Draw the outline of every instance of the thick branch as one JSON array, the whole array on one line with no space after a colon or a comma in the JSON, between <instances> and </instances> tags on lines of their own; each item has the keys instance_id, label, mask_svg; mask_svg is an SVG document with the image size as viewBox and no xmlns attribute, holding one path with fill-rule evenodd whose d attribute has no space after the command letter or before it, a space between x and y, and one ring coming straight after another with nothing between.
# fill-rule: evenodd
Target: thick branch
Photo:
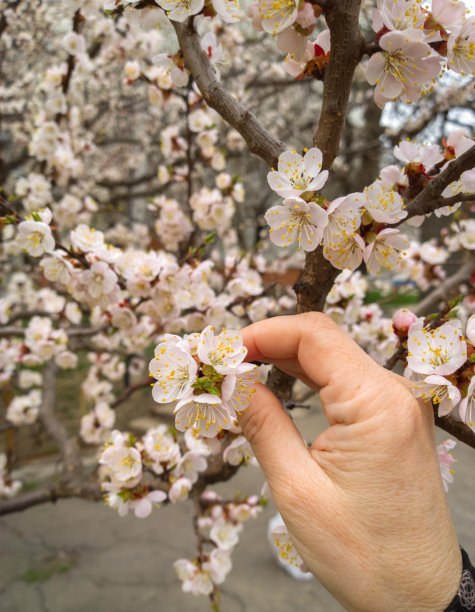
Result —
<instances>
[{"instance_id":1,"label":"thick branch","mask_svg":"<svg viewBox=\"0 0 475 612\"><path fill-rule=\"evenodd\" d=\"M423 215L428 214L437 208L445 205L445 199L440 195L447 186L454 181L458 180L461 174L475 166L475 145L454 160L450 162L446 168L426 184L424 188L412 201L407 204L408 218L418 215ZM461 201L460 197L457 201Z\"/></svg>"},{"instance_id":2,"label":"thick branch","mask_svg":"<svg viewBox=\"0 0 475 612\"><path fill-rule=\"evenodd\" d=\"M343 1L329 3L324 12L331 37L331 47L330 60L325 72L322 106L320 117L314 139L314 145L323 151L323 168L329 168L338 153L339 146L347 114L348 104L354 72L364 52L365 42L359 31L358 24L360 5L360 0L341 0Z\"/></svg>"},{"instance_id":3,"label":"thick branch","mask_svg":"<svg viewBox=\"0 0 475 612\"><path fill-rule=\"evenodd\" d=\"M331 33L331 47L330 60L325 73L322 109L313 144L323 152L323 167L329 168L337 155L346 118L348 103L354 71L363 53L364 43L359 31L358 22L360 4L359 0L345 0L341 2L329 3L325 10L325 17ZM294 288L297 294L297 313L323 310L326 297L340 271L335 269L323 256L323 249L321 246L307 255L305 266L301 278Z\"/></svg>"},{"instance_id":4,"label":"thick branch","mask_svg":"<svg viewBox=\"0 0 475 612\"><path fill-rule=\"evenodd\" d=\"M359 32L358 23L360 0L344 0L340 2L333 2L325 5L325 17L331 33L331 47L330 60L325 72L322 108L318 125L314 138L314 145L323 152L323 168L329 168L337 155L346 118L351 87L354 71L364 52L364 41ZM340 271L335 268L324 258L322 245L314 251L307 254L304 270L299 281L294 287L297 294L297 313L313 311L322 311L325 303L326 297ZM273 368L268 380L268 385L281 401L286 402L290 399L293 378Z\"/></svg>"},{"instance_id":5,"label":"thick branch","mask_svg":"<svg viewBox=\"0 0 475 612\"><path fill-rule=\"evenodd\" d=\"M239 103L237 99L228 93L221 83L217 81L210 62L206 54L201 48L200 39L194 27L192 17L184 23L172 22L175 29L180 47L183 53L186 66L190 71L200 90L206 103L215 110L225 121L239 132L246 142L250 151L261 158L270 166L276 166L279 156L285 149L285 145L280 141L274 138L259 122L255 116Z\"/></svg>"}]
</instances>

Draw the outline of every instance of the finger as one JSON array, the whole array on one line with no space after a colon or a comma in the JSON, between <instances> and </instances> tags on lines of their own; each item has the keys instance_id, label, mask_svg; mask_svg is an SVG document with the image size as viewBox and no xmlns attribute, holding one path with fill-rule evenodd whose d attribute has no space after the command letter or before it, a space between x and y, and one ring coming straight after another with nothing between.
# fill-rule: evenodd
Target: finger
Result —
<instances>
[{"instance_id":1,"label":"finger","mask_svg":"<svg viewBox=\"0 0 475 612\"><path fill-rule=\"evenodd\" d=\"M330 319L321 313L307 313L294 316L277 317L258 322L242 330L244 342L248 349L247 359L251 361L256 360L271 362L287 372L311 381L314 387L324 387L338 379L341 387L341 373L378 369L377 364L363 352L357 344ZM354 381L359 379L353 376Z\"/></svg>"},{"instance_id":2,"label":"finger","mask_svg":"<svg viewBox=\"0 0 475 612\"><path fill-rule=\"evenodd\" d=\"M295 474L296 469L300 469L311 459L306 445L299 432L279 401L273 393L261 384L255 386L255 392L248 407L239 417L239 423L245 436L248 440L259 463L272 489L279 483L290 483Z\"/></svg>"}]
</instances>

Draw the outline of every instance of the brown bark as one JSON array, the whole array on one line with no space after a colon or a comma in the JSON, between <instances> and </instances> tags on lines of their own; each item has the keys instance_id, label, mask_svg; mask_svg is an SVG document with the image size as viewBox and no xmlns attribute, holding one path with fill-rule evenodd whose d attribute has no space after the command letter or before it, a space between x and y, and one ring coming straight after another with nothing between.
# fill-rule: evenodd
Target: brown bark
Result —
<instances>
[{"instance_id":1,"label":"brown bark","mask_svg":"<svg viewBox=\"0 0 475 612\"><path fill-rule=\"evenodd\" d=\"M180 47L183 53L185 64L196 82L206 103L215 110L225 121L239 132L246 142L250 151L262 159L270 166L277 165L279 155L285 150L285 146L281 141L274 138L260 123L255 116L250 112L217 81L207 54L201 48L200 39L194 27L193 18L189 18L185 23L172 22L175 29Z\"/></svg>"},{"instance_id":2,"label":"brown bark","mask_svg":"<svg viewBox=\"0 0 475 612\"><path fill-rule=\"evenodd\" d=\"M436 209L446 205L455 204L454 200L460 201L467 198L472 199L472 194L466 194L456 198L444 198L441 194L446 187L454 181L458 180L461 174L475 166L475 144L464 153L449 163L445 169L427 183L422 191L410 202L407 205L408 218L418 215L424 215L432 212Z\"/></svg>"}]
</instances>

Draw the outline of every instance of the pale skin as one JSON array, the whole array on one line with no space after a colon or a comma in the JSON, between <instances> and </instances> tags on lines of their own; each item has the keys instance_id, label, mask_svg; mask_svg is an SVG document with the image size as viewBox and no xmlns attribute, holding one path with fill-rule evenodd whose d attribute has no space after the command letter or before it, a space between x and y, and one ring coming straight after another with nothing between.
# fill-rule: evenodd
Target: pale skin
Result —
<instances>
[{"instance_id":1,"label":"pale skin","mask_svg":"<svg viewBox=\"0 0 475 612\"><path fill-rule=\"evenodd\" d=\"M329 426L309 448L278 400L265 386L259 384L247 410L240 418L240 423L267 478L273 499L306 566L347 610L361 612L442 612L454 597L459 584L462 568L461 555L442 484L437 456L431 405L420 403L413 397L405 380L379 366L327 317L319 313L274 318L256 323L243 330L244 342L249 351L247 359L271 363L318 391Z\"/></svg>"}]
</instances>

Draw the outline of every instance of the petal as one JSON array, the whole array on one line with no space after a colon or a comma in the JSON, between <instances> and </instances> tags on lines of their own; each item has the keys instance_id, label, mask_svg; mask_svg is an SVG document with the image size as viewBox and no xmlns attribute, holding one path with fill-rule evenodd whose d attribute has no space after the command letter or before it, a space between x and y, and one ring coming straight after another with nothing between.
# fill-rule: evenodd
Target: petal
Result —
<instances>
[{"instance_id":1,"label":"petal","mask_svg":"<svg viewBox=\"0 0 475 612\"><path fill-rule=\"evenodd\" d=\"M137 504L134 509L135 516L138 518L145 518L151 514L152 510L152 505L151 501L147 498L142 498Z\"/></svg>"},{"instance_id":2,"label":"petal","mask_svg":"<svg viewBox=\"0 0 475 612\"><path fill-rule=\"evenodd\" d=\"M304 168L307 174L311 176L315 176L321 171L322 163L322 153L319 148L313 147L307 151L303 159Z\"/></svg>"},{"instance_id":3,"label":"petal","mask_svg":"<svg viewBox=\"0 0 475 612\"><path fill-rule=\"evenodd\" d=\"M292 228L290 225L286 225L284 228L275 230L270 234L270 238L272 242L278 246L288 246L294 242L297 236L298 228L294 225Z\"/></svg>"},{"instance_id":4,"label":"petal","mask_svg":"<svg viewBox=\"0 0 475 612\"><path fill-rule=\"evenodd\" d=\"M381 92L386 98L393 99L399 96L404 90L404 86L402 82L394 77L390 74L385 71L382 77L378 86Z\"/></svg>"},{"instance_id":5,"label":"petal","mask_svg":"<svg viewBox=\"0 0 475 612\"><path fill-rule=\"evenodd\" d=\"M294 171L298 172L302 169L303 163L302 157L295 152L287 151L280 155L279 159L278 168L279 173L283 174L284 176L289 174Z\"/></svg>"},{"instance_id":6,"label":"petal","mask_svg":"<svg viewBox=\"0 0 475 612\"><path fill-rule=\"evenodd\" d=\"M372 56L368 63L366 67L366 79L371 85L375 85L377 80L380 78L383 72L385 63L384 59L381 53L377 53Z\"/></svg>"},{"instance_id":7,"label":"petal","mask_svg":"<svg viewBox=\"0 0 475 612\"><path fill-rule=\"evenodd\" d=\"M271 189L279 193L279 190L285 189L289 189L291 187L286 177L280 173L275 171L267 173L267 180L269 185Z\"/></svg>"},{"instance_id":8,"label":"petal","mask_svg":"<svg viewBox=\"0 0 475 612\"><path fill-rule=\"evenodd\" d=\"M324 185L328 177L328 171L324 170L316 177L311 181L307 187L306 191L317 191L321 189Z\"/></svg>"},{"instance_id":9,"label":"petal","mask_svg":"<svg viewBox=\"0 0 475 612\"><path fill-rule=\"evenodd\" d=\"M273 229L278 229L281 225L285 224L286 225L290 223L291 214L288 206L279 205L281 206L275 206L269 209L266 213L264 217L269 226Z\"/></svg>"},{"instance_id":10,"label":"petal","mask_svg":"<svg viewBox=\"0 0 475 612\"><path fill-rule=\"evenodd\" d=\"M328 215L326 211L322 207L317 204L313 202L308 202L310 218L309 219L310 223L315 226L322 229L327 226L328 222Z\"/></svg>"},{"instance_id":11,"label":"petal","mask_svg":"<svg viewBox=\"0 0 475 612\"><path fill-rule=\"evenodd\" d=\"M304 225L301 230L299 237L299 244L301 248L305 251L309 252L314 250L321 243L323 231L311 225Z\"/></svg>"}]
</instances>

